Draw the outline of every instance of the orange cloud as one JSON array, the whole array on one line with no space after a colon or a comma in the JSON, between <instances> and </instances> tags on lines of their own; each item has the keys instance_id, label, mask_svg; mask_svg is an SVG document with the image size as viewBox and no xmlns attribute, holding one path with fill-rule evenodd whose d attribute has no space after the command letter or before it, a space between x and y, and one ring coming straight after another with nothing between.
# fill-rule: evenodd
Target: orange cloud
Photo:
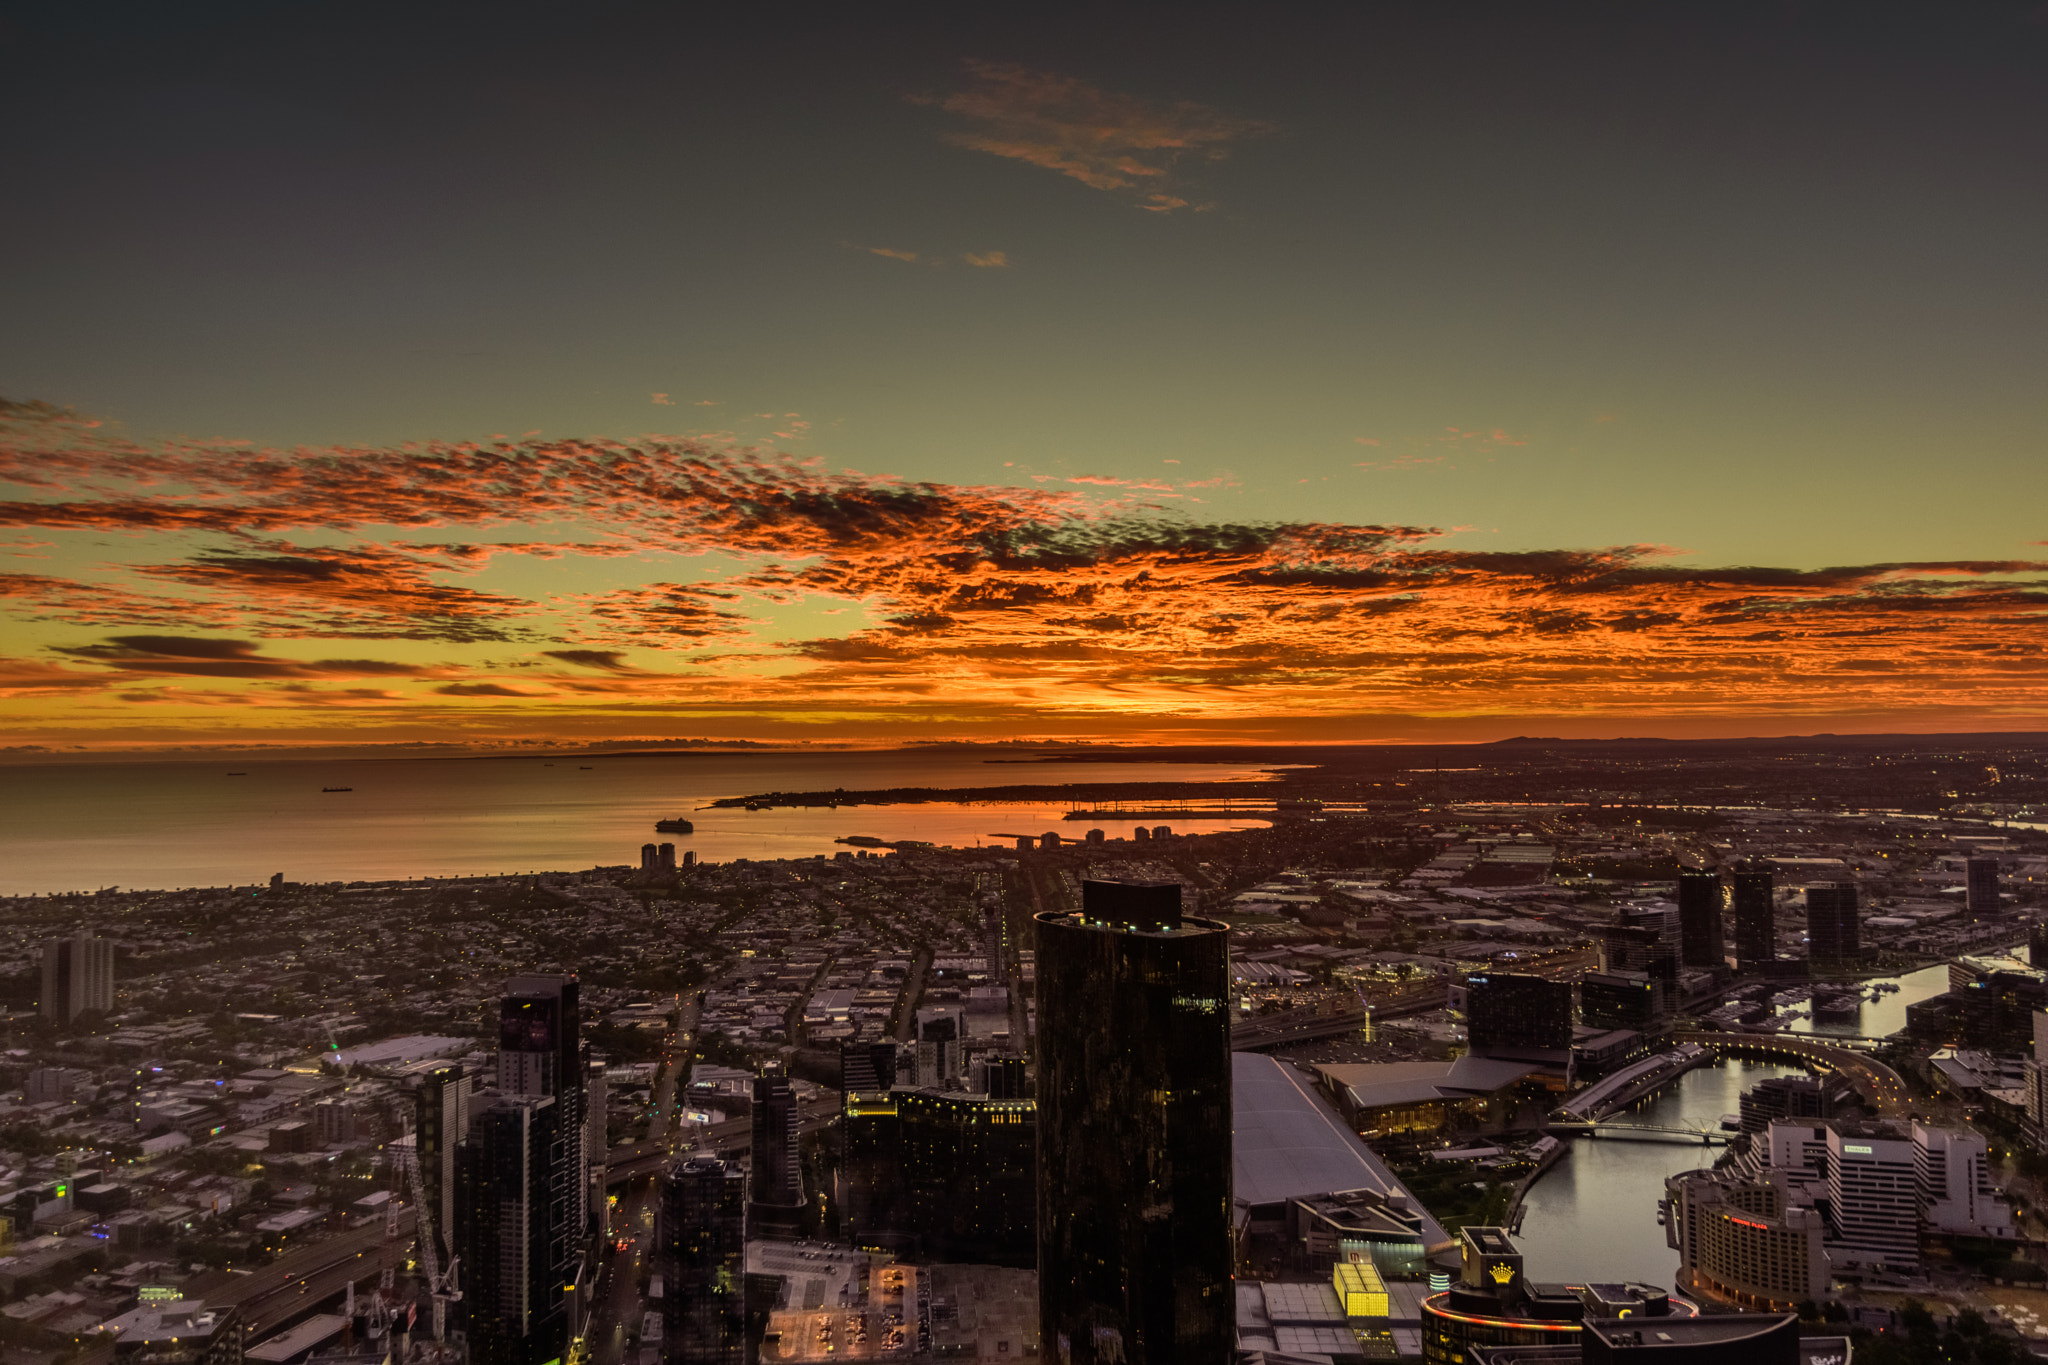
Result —
<instances>
[{"instance_id":1,"label":"orange cloud","mask_svg":"<svg viewBox=\"0 0 2048 1365\"><path fill-rule=\"evenodd\" d=\"M965 263L973 267L998 269L1007 268L1012 265L1005 251L988 251L978 253L972 252L966 253L962 258Z\"/></svg>"},{"instance_id":2,"label":"orange cloud","mask_svg":"<svg viewBox=\"0 0 2048 1365\"><path fill-rule=\"evenodd\" d=\"M1965 697L1974 714L2048 720L2048 563L2033 560L1890 562L1815 570L1677 565L1659 546L1485 552L1444 547L1431 527L1203 522L1144 511L1110 494L1165 492L1162 482L1073 475L1070 490L905 483L690 441L551 441L280 451L201 443L134 444L76 417L0 415L0 476L36 492L0 506L5 524L86 526L138 536L166 551L140 566L0 577L0 612L39 622L121 630L0 673L0 690L51 708L94 689L197 677L251 690L254 706L298 704L276 690L388 678L436 685L469 716L580 716L597 728L693 710L775 724L874 726L910 707L939 726L1102 732L1135 727L1312 727L1341 738L1358 717L1669 717L1675 724L1758 716L1945 716ZM430 669L369 659L290 660L194 631L251 629L266 638L427 639L457 647L513 639L536 647L516 664ZM444 581L507 554L602 557L613 585L646 554L645 580L578 591L512 593ZM426 718L440 701L363 685L355 700ZM628 666L625 650L669 650L693 660L680 675ZM717 555L718 582L678 582L676 556ZM817 636L787 644L787 620L818 620ZM434 528L432 543L396 541L394 528ZM255 526L346 544L309 546ZM1474 448L1518 440L1488 427Z\"/></svg>"},{"instance_id":3,"label":"orange cloud","mask_svg":"<svg viewBox=\"0 0 2048 1365\"><path fill-rule=\"evenodd\" d=\"M1159 213L1189 207L1191 202L1170 188L1186 161L1220 161L1232 144L1273 131L1271 125L1184 101L1161 105L1134 96L1107 91L1082 80L1004 63L966 61L967 86L937 98L919 97L974 126L946 136L955 145L1050 169L1098 190L1135 192L1140 206Z\"/></svg>"}]
</instances>

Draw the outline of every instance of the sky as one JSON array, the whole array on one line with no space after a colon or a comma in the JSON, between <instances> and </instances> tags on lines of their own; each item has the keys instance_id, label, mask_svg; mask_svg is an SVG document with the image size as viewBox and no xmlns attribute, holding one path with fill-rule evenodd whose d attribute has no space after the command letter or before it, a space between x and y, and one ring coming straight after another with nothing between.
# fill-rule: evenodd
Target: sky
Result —
<instances>
[{"instance_id":1,"label":"sky","mask_svg":"<svg viewBox=\"0 0 2048 1365\"><path fill-rule=\"evenodd\" d=\"M1854 4L731 7L659 5L80 5L0 5L0 151L11 170L0 252L0 750L22 753L266 745L605 743L699 737L845 744L964 738L1313 742L2039 729L2047 719L2048 361L2048 6Z\"/></svg>"}]
</instances>

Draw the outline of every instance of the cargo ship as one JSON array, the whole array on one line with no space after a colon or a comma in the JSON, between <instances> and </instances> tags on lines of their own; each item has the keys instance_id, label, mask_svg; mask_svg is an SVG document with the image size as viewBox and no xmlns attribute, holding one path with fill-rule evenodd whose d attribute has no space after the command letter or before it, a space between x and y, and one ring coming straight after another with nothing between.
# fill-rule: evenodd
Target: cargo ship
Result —
<instances>
[{"instance_id":1,"label":"cargo ship","mask_svg":"<svg viewBox=\"0 0 2048 1365\"><path fill-rule=\"evenodd\" d=\"M694 826L689 820L680 818L669 818L656 821L654 828L656 832L663 833L688 834L694 832Z\"/></svg>"}]
</instances>

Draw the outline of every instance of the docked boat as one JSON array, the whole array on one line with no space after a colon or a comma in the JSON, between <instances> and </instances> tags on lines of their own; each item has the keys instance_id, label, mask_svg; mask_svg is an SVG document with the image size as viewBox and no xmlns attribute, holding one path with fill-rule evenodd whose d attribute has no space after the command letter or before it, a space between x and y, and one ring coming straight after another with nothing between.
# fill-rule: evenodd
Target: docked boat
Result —
<instances>
[{"instance_id":1,"label":"docked boat","mask_svg":"<svg viewBox=\"0 0 2048 1365\"><path fill-rule=\"evenodd\" d=\"M350 792L354 788L347 786L339 787L323 787L322 790L325 793Z\"/></svg>"},{"instance_id":2,"label":"docked boat","mask_svg":"<svg viewBox=\"0 0 2048 1365\"><path fill-rule=\"evenodd\" d=\"M694 827L691 821L681 818L668 818L659 820L654 825L656 832L663 833L689 834L694 832Z\"/></svg>"}]
</instances>

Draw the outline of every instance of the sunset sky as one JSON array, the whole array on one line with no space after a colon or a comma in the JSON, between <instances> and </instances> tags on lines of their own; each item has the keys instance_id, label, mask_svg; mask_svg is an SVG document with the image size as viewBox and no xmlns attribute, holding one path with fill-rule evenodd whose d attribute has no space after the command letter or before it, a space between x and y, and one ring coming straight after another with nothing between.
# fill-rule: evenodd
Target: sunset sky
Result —
<instances>
[{"instance_id":1,"label":"sunset sky","mask_svg":"<svg viewBox=\"0 0 2048 1365\"><path fill-rule=\"evenodd\" d=\"M613 741L697 737L856 743L948 738L1299 741L2041 729L2048 707L2048 6L1843 4L1040 7L757 7L711 20L699 5L78 5L0 8L0 137L11 189L0 227L0 748Z\"/></svg>"}]
</instances>

